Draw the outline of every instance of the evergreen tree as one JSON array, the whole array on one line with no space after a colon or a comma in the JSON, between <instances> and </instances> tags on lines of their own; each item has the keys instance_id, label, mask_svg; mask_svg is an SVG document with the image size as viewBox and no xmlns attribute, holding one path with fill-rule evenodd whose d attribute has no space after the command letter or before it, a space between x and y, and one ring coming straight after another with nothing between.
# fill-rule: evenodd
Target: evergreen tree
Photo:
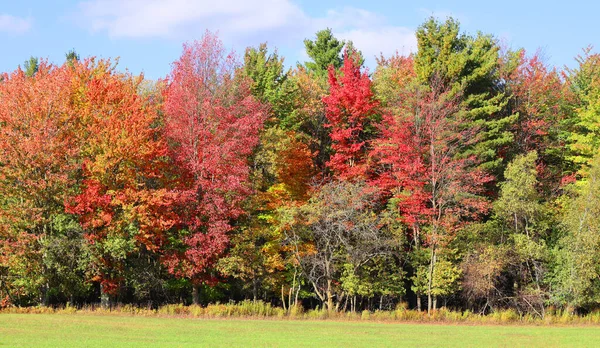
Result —
<instances>
[{"instance_id":1,"label":"evergreen tree","mask_svg":"<svg viewBox=\"0 0 600 348\"><path fill-rule=\"evenodd\" d=\"M308 39L303 40L308 56L313 60L305 63L307 69L321 76L325 76L330 65L333 65L336 70L343 64L342 51L345 43L334 37L331 29L328 28L317 32L315 41Z\"/></svg>"},{"instance_id":2,"label":"evergreen tree","mask_svg":"<svg viewBox=\"0 0 600 348\"><path fill-rule=\"evenodd\" d=\"M29 77L33 77L37 72L39 68L39 61L37 57L35 57L31 56L28 60L24 62L24 69L25 75Z\"/></svg>"},{"instance_id":3,"label":"evergreen tree","mask_svg":"<svg viewBox=\"0 0 600 348\"><path fill-rule=\"evenodd\" d=\"M450 84L455 93L462 93L462 112L466 113L464 128L479 128L479 135L477 140L465 148L461 156L476 156L480 162L480 166L494 174L501 174L502 161L501 150L511 144L514 139L508 127L516 120L518 116L502 114L508 98L497 91L499 66L499 48L492 36L478 33L475 37L460 33L459 22L449 17L443 24L432 18L418 28L417 33L418 49L415 59L415 71L421 83L428 84L433 78L441 78L445 84Z\"/></svg>"},{"instance_id":4,"label":"evergreen tree","mask_svg":"<svg viewBox=\"0 0 600 348\"><path fill-rule=\"evenodd\" d=\"M72 49L65 54L66 62L72 65L75 61L76 62L80 60L80 57L74 49Z\"/></svg>"}]
</instances>

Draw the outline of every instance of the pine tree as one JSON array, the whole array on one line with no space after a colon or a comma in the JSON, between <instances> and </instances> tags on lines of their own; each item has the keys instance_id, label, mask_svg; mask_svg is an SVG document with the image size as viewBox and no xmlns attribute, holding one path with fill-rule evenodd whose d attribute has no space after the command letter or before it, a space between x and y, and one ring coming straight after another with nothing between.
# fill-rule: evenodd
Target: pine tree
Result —
<instances>
[{"instance_id":1,"label":"pine tree","mask_svg":"<svg viewBox=\"0 0 600 348\"><path fill-rule=\"evenodd\" d=\"M341 54L344 46L344 41L340 41L334 37L331 29L328 28L317 32L315 41L308 39L303 40L308 56L313 60L305 63L306 68L310 71L322 76L326 75L329 66L333 65L336 70L342 65L343 61Z\"/></svg>"},{"instance_id":2,"label":"pine tree","mask_svg":"<svg viewBox=\"0 0 600 348\"><path fill-rule=\"evenodd\" d=\"M499 60L499 48L492 36L479 33L475 37L460 33L459 22L451 18L442 23L432 18L418 28L416 33L418 42L418 51L415 57L415 70L420 81L425 84L435 78L441 78L444 84L450 84L454 93L462 91L461 113L466 113L464 128L480 128L479 138L463 150L462 157L474 155L479 159L481 168L489 171L494 174L501 174L503 158L502 151L514 141L509 126L517 120L517 115L505 115L503 111L507 103L507 96L497 92Z\"/></svg>"}]
</instances>

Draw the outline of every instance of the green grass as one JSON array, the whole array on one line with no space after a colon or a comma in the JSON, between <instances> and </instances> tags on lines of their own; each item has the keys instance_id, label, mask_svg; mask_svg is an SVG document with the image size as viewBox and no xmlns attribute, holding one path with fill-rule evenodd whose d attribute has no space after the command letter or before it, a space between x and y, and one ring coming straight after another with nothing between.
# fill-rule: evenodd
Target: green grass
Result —
<instances>
[{"instance_id":1,"label":"green grass","mask_svg":"<svg viewBox=\"0 0 600 348\"><path fill-rule=\"evenodd\" d=\"M523 347L596 346L600 341L600 331L597 327L585 326L543 327L539 326L464 325L420 324L365 322L277 320L212 319L171 318L74 314L0 314L0 347L150 347L161 346L168 347L209 346L229 347L268 346L316 346L349 347L399 346L414 347Z\"/></svg>"}]
</instances>

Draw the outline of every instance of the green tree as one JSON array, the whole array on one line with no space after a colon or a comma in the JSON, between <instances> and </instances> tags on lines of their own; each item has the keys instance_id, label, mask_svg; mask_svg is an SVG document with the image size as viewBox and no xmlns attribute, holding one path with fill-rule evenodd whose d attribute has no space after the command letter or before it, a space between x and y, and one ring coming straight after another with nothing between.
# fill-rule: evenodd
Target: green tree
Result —
<instances>
[{"instance_id":1,"label":"green tree","mask_svg":"<svg viewBox=\"0 0 600 348\"><path fill-rule=\"evenodd\" d=\"M74 49L72 49L65 54L66 62L71 65L75 62L79 61L80 59L80 57Z\"/></svg>"},{"instance_id":2,"label":"green tree","mask_svg":"<svg viewBox=\"0 0 600 348\"><path fill-rule=\"evenodd\" d=\"M536 165L538 158L537 152L533 151L525 155L519 155L509 163L504 174L505 179L500 185L500 194L493 206L493 218L481 226L480 237L466 257L463 264L466 280L465 287L467 296L481 296L485 298L484 312L486 306L512 306L523 312L530 312L544 317L544 303L547 297L547 285L545 280L549 259L547 243L552 218L538 191L538 173Z\"/></svg>"},{"instance_id":3,"label":"green tree","mask_svg":"<svg viewBox=\"0 0 600 348\"><path fill-rule=\"evenodd\" d=\"M536 233L535 229L538 222L543 221L544 208L540 201L540 196L537 190L538 181L537 176L536 162L538 158L537 152L533 151L525 155L519 155L508 165L504 175L505 179L500 185L500 196L494 204L494 211L497 217L510 224L513 233L522 233L532 237Z\"/></svg>"},{"instance_id":4,"label":"green tree","mask_svg":"<svg viewBox=\"0 0 600 348\"><path fill-rule=\"evenodd\" d=\"M415 56L415 71L421 83L427 84L433 79L441 78L445 84L450 85L455 93L462 93L462 106L466 121L465 128L480 128L478 139L463 150L463 156L475 155L479 160L481 167L495 174L501 174L502 156L499 156L500 150L510 145L514 138L508 127L517 119L517 115L504 115L503 111L507 103L507 97L502 93L497 93L499 80L499 48L492 36L479 33L475 36L460 33L459 22L449 17L443 24L432 17L417 29L418 50Z\"/></svg>"},{"instance_id":5,"label":"green tree","mask_svg":"<svg viewBox=\"0 0 600 348\"><path fill-rule=\"evenodd\" d=\"M32 77L38 72L39 66L39 61L37 57L35 57L31 56L28 60L24 62L24 71L27 77Z\"/></svg>"},{"instance_id":6,"label":"green tree","mask_svg":"<svg viewBox=\"0 0 600 348\"><path fill-rule=\"evenodd\" d=\"M573 162L579 170L581 174L585 176L594 156L600 147L600 55L592 53L590 48L584 50L584 54L576 58L578 65L575 69L567 70L567 78L568 84L575 97L571 105L572 112L572 116L566 120L568 147L570 151L570 155L567 159Z\"/></svg>"},{"instance_id":7,"label":"green tree","mask_svg":"<svg viewBox=\"0 0 600 348\"><path fill-rule=\"evenodd\" d=\"M309 39L304 40L305 49L312 61L306 62L305 65L308 70L324 77L325 76L330 65L337 69L343 64L342 51L345 44L344 41L340 41L334 37L330 28L329 28L316 32L316 39L313 41Z\"/></svg>"},{"instance_id":8,"label":"green tree","mask_svg":"<svg viewBox=\"0 0 600 348\"><path fill-rule=\"evenodd\" d=\"M560 305L566 305L575 307L592 308L600 305L600 265L598 261L600 254L600 155L593 159L587 180L581 183L579 190L572 198L567 200L566 212L562 224L565 234L558 244L556 252L557 259L552 279L554 287L553 296L553 301Z\"/></svg>"},{"instance_id":9,"label":"green tree","mask_svg":"<svg viewBox=\"0 0 600 348\"><path fill-rule=\"evenodd\" d=\"M252 47L247 48L244 57L244 71L252 80L251 90L252 94L262 102L270 105L272 115L278 120L285 117L294 110L293 100L296 89L294 83L289 79L291 71L284 68L284 58L279 56L276 50L269 54L266 43L262 43L258 48Z\"/></svg>"}]
</instances>

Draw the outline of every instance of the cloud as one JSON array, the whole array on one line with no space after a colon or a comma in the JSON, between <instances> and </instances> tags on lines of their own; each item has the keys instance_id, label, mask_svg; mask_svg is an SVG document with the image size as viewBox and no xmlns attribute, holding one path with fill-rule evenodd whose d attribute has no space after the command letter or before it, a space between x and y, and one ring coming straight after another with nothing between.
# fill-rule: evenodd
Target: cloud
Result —
<instances>
[{"instance_id":1,"label":"cloud","mask_svg":"<svg viewBox=\"0 0 600 348\"><path fill-rule=\"evenodd\" d=\"M177 38L195 36L207 29L220 32L223 36L238 36L253 35L261 32L285 29L290 30L298 26L304 26L307 19L303 12L299 7L287 0L264 0L259 2L240 0L169 0L92 0L79 3L76 15L80 22L94 31L106 31L112 38L142 38L147 37L170 38Z\"/></svg>"},{"instance_id":2,"label":"cloud","mask_svg":"<svg viewBox=\"0 0 600 348\"><path fill-rule=\"evenodd\" d=\"M414 31L410 29L402 27L385 26L369 30L360 29L343 32L336 34L342 39L353 41L354 45L363 52L363 56L368 60L383 54L386 58L397 52L403 55L416 51L417 43Z\"/></svg>"},{"instance_id":3,"label":"cloud","mask_svg":"<svg viewBox=\"0 0 600 348\"><path fill-rule=\"evenodd\" d=\"M374 64L374 57L382 53L387 56L397 51L405 54L416 51L416 40L413 29L389 24L387 18L383 15L360 8L348 7L326 11L322 16L310 16L291 0L265 0L261 1L231 0L90 0L79 3L75 16L83 26L95 32L106 32L111 38L158 38L184 40L200 36L206 30L217 31L224 40L232 44L243 45L266 41L277 46L298 47L304 38L313 37L316 31L327 27L331 28L338 38L353 41L356 47L363 52L368 66Z\"/></svg>"},{"instance_id":4,"label":"cloud","mask_svg":"<svg viewBox=\"0 0 600 348\"><path fill-rule=\"evenodd\" d=\"M367 65L373 66L374 58L382 54L385 56L393 55L396 51L402 54L407 54L416 51L417 45L414 29L406 27L391 25L385 16L362 9L348 7L341 10L332 10L328 11L327 16L316 22L322 22L325 26L329 25L332 29L335 35L341 39L353 41L354 45L363 52Z\"/></svg>"},{"instance_id":5,"label":"cloud","mask_svg":"<svg viewBox=\"0 0 600 348\"><path fill-rule=\"evenodd\" d=\"M0 32L15 34L22 34L30 30L32 26L32 22L33 22L31 18L23 18L10 15L6 14L0 14Z\"/></svg>"}]
</instances>

